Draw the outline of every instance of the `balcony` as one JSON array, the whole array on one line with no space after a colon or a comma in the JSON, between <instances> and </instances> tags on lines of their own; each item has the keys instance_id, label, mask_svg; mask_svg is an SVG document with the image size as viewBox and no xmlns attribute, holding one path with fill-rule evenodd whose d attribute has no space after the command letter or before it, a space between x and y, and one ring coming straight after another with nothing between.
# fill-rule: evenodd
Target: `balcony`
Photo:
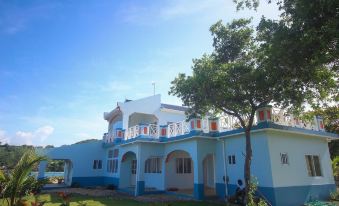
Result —
<instances>
[{"instance_id":1,"label":"balcony","mask_svg":"<svg viewBox=\"0 0 339 206\"><path fill-rule=\"evenodd\" d=\"M192 131L197 131L208 134L208 133L215 132L213 133L224 132L234 130L240 128L240 124L237 118L228 115L224 115L214 119L202 118L204 119L193 119L189 121L183 121L171 123L166 125L148 124L143 124L137 125L130 127L126 130L118 129L114 137L119 137L123 140L127 140L139 137L153 138L154 139L175 137L188 134ZM257 111L257 113L254 122L254 126L261 122L272 122L278 125L288 126L297 128L301 128L309 130L320 131L324 131L324 127L322 119L318 117L314 117L314 119L310 121L303 121L297 118L292 115L288 114L281 110L269 108L268 106ZM105 143L109 143L113 141L113 137L114 136L110 136L106 133L104 136Z\"/></svg>"}]
</instances>

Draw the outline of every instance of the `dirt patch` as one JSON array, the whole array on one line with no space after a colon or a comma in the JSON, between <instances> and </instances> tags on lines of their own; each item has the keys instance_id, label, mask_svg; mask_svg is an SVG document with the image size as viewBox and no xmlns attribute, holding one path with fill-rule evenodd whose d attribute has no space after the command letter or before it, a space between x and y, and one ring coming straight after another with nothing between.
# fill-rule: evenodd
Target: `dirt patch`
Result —
<instances>
[{"instance_id":1,"label":"dirt patch","mask_svg":"<svg viewBox=\"0 0 339 206\"><path fill-rule=\"evenodd\" d=\"M48 194L62 192L73 194L77 194L86 196L99 197L108 197L120 199L122 198L126 198L131 199L142 202L164 202L183 201L192 201L192 198L186 197L182 197L173 195L163 194L157 194L137 196L137 197L124 193L113 190L109 190L102 188L95 188L91 189L83 188L61 188L59 189L55 189L43 190L42 193L46 193Z\"/></svg>"}]
</instances>

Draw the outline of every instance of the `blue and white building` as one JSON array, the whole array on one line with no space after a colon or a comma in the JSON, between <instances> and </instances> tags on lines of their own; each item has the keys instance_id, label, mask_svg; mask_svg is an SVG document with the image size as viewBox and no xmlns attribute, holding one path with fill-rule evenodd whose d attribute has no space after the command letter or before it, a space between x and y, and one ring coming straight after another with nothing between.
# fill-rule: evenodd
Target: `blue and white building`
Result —
<instances>
[{"instance_id":1,"label":"blue and white building","mask_svg":"<svg viewBox=\"0 0 339 206\"><path fill-rule=\"evenodd\" d=\"M232 117L224 116L217 119L193 119L186 121L185 111L188 108L161 103L160 94L149 97L132 101L119 102L112 111L104 113L104 118L108 124L108 130L99 141L60 147L46 150L45 154L52 159L65 160L65 183L70 186L75 183L85 187L94 186L115 185L119 190L129 192L137 196L150 193L165 192L182 195L190 195L196 199L201 200L209 196L218 196L222 198L235 192L237 179L243 179L243 173L245 154L245 136L243 130L236 128L237 122ZM251 170L258 181L258 190L273 205L280 206L299 205L312 199L327 199L330 192L336 190L332 171L328 146L328 142L337 139L337 135L325 132L322 119L318 117L311 122L306 123L269 107L265 107L257 111L256 123L251 132L253 155ZM39 177L43 177L46 163L42 162L39 168Z\"/></svg>"}]
</instances>

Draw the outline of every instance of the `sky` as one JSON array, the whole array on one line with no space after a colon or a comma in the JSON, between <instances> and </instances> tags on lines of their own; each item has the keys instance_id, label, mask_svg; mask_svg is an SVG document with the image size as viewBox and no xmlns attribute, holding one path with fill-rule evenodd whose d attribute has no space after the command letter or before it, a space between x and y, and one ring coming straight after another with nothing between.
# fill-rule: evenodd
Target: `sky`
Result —
<instances>
[{"instance_id":1,"label":"sky","mask_svg":"<svg viewBox=\"0 0 339 206\"><path fill-rule=\"evenodd\" d=\"M262 15L272 18L278 17L278 10L274 4L268 5L263 1L257 12L245 10L237 13L233 0L110 0L67 1L41 0L18 1L0 0L0 142L15 145L26 144L40 146L52 145L57 146L68 144L87 139L101 139L103 134L107 129L107 123L103 118L103 112L114 109L117 102L127 99L136 99L153 95L152 81L156 86L155 92L162 95L162 102L180 105L180 99L168 95L171 81L180 73L191 74L192 60L212 51L212 38L208 28L215 22L222 20L226 23L236 18L246 18L253 17L253 25L257 24Z\"/></svg>"}]
</instances>

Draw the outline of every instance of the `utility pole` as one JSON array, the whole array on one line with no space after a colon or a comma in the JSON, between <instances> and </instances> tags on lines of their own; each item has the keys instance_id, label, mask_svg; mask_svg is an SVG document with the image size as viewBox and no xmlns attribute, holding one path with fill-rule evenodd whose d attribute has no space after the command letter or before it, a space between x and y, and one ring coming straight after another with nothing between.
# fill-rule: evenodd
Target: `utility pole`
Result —
<instances>
[{"instance_id":1,"label":"utility pole","mask_svg":"<svg viewBox=\"0 0 339 206\"><path fill-rule=\"evenodd\" d=\"M155 95L155 83L156 82L152 81L153 89L153 95Z\"/></svg>"}]
</instances>

